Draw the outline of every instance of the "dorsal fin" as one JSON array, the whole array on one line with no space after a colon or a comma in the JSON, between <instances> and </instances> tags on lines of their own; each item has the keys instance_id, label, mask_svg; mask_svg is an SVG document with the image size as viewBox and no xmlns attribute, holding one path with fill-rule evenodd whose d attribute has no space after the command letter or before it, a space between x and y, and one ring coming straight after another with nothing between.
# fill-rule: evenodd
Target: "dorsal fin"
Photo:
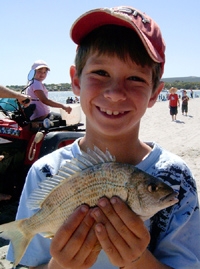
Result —
<instances>
[{"instance_id":1,"label":"dorsal fin","mask_svg":"<svg viewBox=\"0 0 200 269\"><path fill-rule=\"evenodd\" d=\"M103 163L109 162L113 162L115 161L115 157L111 155L109 151L107 149L105 153L101 151L98 147L94 146L94 150L89 149L88 147L87 152L87 153L83 151L74 158L73 157L70 161L66 161L66 163L59 169L57 174L52 176L53 177L49 177L39 184L38 188L35 190L33 192L30 196L27 201L27 206L31 209L36 209L40 208L42 203L51 192L51 191L59 185L64 181L66 181L73 175L92 166Z\"/></svg>"}]
</instances>

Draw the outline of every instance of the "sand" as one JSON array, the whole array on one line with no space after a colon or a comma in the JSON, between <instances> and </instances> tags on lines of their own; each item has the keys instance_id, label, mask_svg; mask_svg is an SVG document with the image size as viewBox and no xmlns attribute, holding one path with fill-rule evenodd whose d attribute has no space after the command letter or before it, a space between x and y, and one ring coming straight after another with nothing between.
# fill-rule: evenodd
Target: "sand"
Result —
<instances>
[{"instance_id":1,"label":"sand","mask_svg":"<svg viewBox=\"0 0 200 269\"><path fill-rule=\"evenodd\" d=\"M188 116L183 116L180 107L177 117L177 121L173 122L169 113L168 102L166 101L157 102L153 108L148 109L146 113L141 122L141 126L140 137L143 141L155 141L163 147L176 154L183 158L192 171L197 183L198 193L200 199L200 175L199 171L200 155L200 142L199 144L200 136L200 99L196 98L197 99L190 99L189 104L189 109ZM0 217L7 222L9 216L15 213L16 205L7 201L3 202L3 208L0 203L1 210ZM8 242L2 240L0 243L0 269L9 269L13 267L5 258L5 254L7 250L7 246ZM22 269L27 268L22 266L16 267Z\"/></svg>"},{"instance_id":2,"label":"sand","mask_svg":"<svg viewBox=\"0 0 200 269\"><path fill-rule=\"evenodd\" d=\"M155 141L163 147L168 150L180 156L187 164L191 170L197 183L198 193L200 198L200 136L200 99L196 98L197 99L190 99L188 106L188 116L183 116L181 112L181 108L179 108L176 122L172 121L169 112L168 101L161 102L157 102L153 107L147 110L141 122L140 136L141 140L146 141Z\"/></svg>"}]
</instances>

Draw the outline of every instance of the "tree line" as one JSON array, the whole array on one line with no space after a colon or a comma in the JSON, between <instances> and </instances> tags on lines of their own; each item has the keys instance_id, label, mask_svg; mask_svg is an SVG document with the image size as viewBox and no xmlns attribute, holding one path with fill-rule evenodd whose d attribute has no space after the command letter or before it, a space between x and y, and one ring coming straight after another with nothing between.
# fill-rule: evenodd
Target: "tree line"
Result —
<instances>
[{"instance_id":1,"label":"tree line","mask_svg":"<svg viewBox=\"0 0 200 269\"><path fill-rule=\"evenodd\" d=\"M178 89L191 89L195 90L196 89L200 89L200 82L189 82L181 81L165 82L165 80L163 80L165 83L165 89L170 89L172 86ZM49 91L71 91L71 84L69 83L61 83L59 84L45 84L45 85ZM16 85L9 85L11 86L7 86L7 87L16 91L22 91L25 87L25 85L20 86Z\"/></svg>"},{"instance_id":2,"label":"tree line","mask_svg":"<svg viewBox=\"0 0 200 269\"><path fill-rule=\"evenodd\" d=\"M169 88L174 87L178 89L191 89L195 90L196 89L200 89L200 82L187 82L175 81L173 82L165 82L165 89L171 89Z\"/></svg>"}]
</instances>

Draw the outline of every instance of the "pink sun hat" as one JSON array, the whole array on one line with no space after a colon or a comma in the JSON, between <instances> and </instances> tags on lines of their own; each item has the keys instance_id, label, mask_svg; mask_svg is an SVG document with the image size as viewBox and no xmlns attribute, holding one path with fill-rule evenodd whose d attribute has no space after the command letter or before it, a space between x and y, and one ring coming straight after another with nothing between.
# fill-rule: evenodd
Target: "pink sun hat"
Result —
<instances>
[{"instance_id":1,"label":"pink sun hat","mask_svg":"<svg viewBox=\"0 0 200 269\"><path fill-rule=\"evenodd\" d=\"M37 70L41 68L47 68L50 72L50 69L46 62L42 60L38 60L34 62L31 68L33 70Z\"/></svg>"},{"instance_id":2,"label":"pink sun hat","mask_svg":"<svg viewBox=\"0 0 200 269\"><path fill-rule=\"evenodd\" d=\"M128 6L119 6L121 7L107 8L100 8L88 11L78 18L74 23L71 28L70 34L73 41L78 45L80 45L82 39L88 34L95 29L101 26L110 24L115 25L123 26L131 29L137 33L145 47L148 53L152 60L158 63L161 63L163 73L164 69L165 57L165 43L162 37L161 31L159 27L155 21L147 15L136 9Z\"/></svg>"}]
</instances>

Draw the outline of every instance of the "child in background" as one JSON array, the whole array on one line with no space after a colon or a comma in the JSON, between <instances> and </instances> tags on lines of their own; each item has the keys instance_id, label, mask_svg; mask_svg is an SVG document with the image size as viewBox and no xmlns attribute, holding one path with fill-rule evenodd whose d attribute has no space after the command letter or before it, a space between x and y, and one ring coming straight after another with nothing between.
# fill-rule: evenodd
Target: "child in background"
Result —
<instances>
[{"instance_id":1,"label":"child in background","mask_svg":"<svg viewBox=\"0 0 200 269\"><path fill-rule=\"evenodd\" d=\"M182 102L182 114L183 116L185 112L185 116L187 116L188 110L188 105L189 97L187 95L187 91L185 90L183 91Z\"/></svg>"},{"instance_id":2,"label":"child in background","mask_svg":"<svg viewBox=\"0 0 200 269\"><path fill-rule=\"evenodd\" d=\"M168 98L169 100L170 115L172 116L172 121L176 121L176 116L178 113L178 106L180 106L178 94L176 94L177 90L177 88L171 87L169 91L170 93Z\"/></svg>"},{"instance_id":3,"label":"child in background","mask_svg":"<svg viewBox=\"0 0 200 269\"><path fill-rule=\"evenodd\" d=\"M52 120L61 119L61 115L58 113L52 112L50 111L50 107L61 108L67 112L67 113L71 113L71 108L67 105L56 102L48 98L48 91L44 84L42 83L46 77L48 72L50 69L46 63L42 60L36 60L30 69L35 70L34 82L26 89L26 93L32 97L34 100L40 99L37 101L31 101L31 105L30 107L34 105L34 110L32 111L32 115L30 116L30 120L34 121L38 120L42 120L46 118L50 118Z\"/></svg>"},{"instance_id":4,"label":"child in background","mask_svg":"<svg viewBox=\"0 0 200 269\"><path fill-rule=\"evenodd\" d=\"M132 269L161 269L174 268L179 269L200 268L200 219L198 199L195 181L190 170L181 158L167 151L154 142L144 142L139 139L140 121L146 110L154 105L164 85L161 79L164 70L165 58L165 45L158 25L147 15L132 7L124 6L113 8L106 8L91 10L81 16L73 25L71 31L72 40L79 46L76 51L75 66L71 66L70 71L73 93L80 97L80 102L82 109L86 116L86 132L84 137L80 138L70 145L57 150L35 162L29 171L19 204L17 219L28 217L36 213L26 206L27 199L43 180L58 172L59 168L68 160L81 153L80 149L86 151L96 146L105 152L107 148L118 162L133 164L144 171L161 179L179 192L179 203L161 211L144 223L122 200L117 197L108 198L104 197L100 198L95 208L90 208L86 205L79 206L59 229L52 240L45 238L38 234L30 243L20 263L27 266L31 269L84 269L88 268L97 269L111 269L115 268ZM13 252L10 246L8 256L9 260L13 260Z\"/></svg>"}]
</instances>

